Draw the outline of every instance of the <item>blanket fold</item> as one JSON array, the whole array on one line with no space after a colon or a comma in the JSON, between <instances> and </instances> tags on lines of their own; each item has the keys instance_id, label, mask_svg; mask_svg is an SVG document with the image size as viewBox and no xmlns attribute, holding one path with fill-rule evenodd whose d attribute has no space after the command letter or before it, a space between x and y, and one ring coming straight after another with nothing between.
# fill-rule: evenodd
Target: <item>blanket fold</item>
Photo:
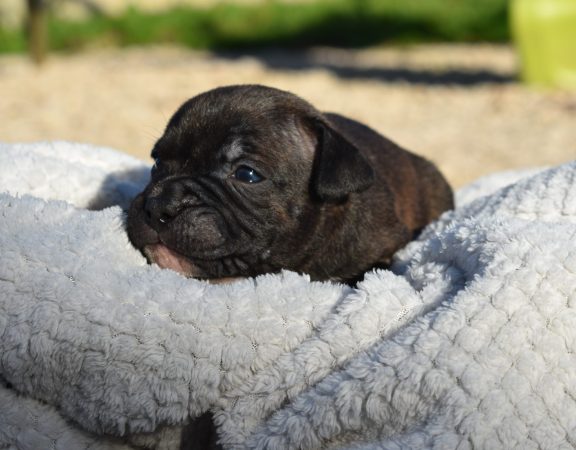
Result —
<instances>
[{"instance_id":1,"label":"blanket fold","mask_svg":"<svg viewBox=\"0 0 576 450\"><path fill-rule=\"evenodd\" d=\"M460 206L427 228L418 239L397 254L391 270L370 272L358 286L311 282L306 276L287 272L238 281L228 285L209 285L148 264L130 244L125 234L123 210L149 177L144 164L110 150L69 143L0 145L0 448L65 448L179 448L185 423L209 411L213 415L222 446L233 449L571 448L576 442L576 307L576 162L543 171L490 176L459 192Z\"/></svg>"}]
</instances>

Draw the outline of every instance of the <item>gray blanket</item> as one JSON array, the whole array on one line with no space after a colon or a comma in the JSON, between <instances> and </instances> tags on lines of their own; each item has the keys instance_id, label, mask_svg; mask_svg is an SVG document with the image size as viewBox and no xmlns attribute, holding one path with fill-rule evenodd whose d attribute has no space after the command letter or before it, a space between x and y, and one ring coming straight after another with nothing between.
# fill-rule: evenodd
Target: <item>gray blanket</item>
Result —
<instances>
[{"instance_id":1,"label":"gray blanket","mask_svg":"<svg viewBox=\"0 0 576 450\"><path fill-rule=\"evenodd\" d=\"M397 254L392 269L371 272L355 289L339 284L310 282L306 276L287 272L215 286L148 265L127 241L121 207L92 210L116 203L125 206L146 180L146 166L114 151L64 143L0 146L0 230L0 448L180 448L181 429L191 419L210 411L214 416L220 441L225 448L291 449L516 448L573 448L576 440L576 162L521 178L521 174L503 174L482 180L459 193L459 207L428 227L419 239Z\"/></svg>"}]
</instances>

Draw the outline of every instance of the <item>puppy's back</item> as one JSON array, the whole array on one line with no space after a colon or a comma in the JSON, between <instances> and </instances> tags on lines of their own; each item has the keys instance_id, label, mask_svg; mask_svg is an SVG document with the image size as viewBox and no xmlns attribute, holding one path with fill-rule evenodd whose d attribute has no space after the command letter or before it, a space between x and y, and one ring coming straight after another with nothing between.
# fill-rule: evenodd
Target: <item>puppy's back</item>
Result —
<instances>
[{"instance_id":1,"label":"puppy's back","mask_svg":"<svg viewBox=\"0 0 576 450\"><path fill-rule=\"evenodd\" d=\"M417 233L429 223L439 217L444 211L453 209L454 205L452 189L435 165L424 158L404 149L365 125L337 114L328 113L324 115L338 132L356 146L360 151L371 163L376 173L376 183L368 192L372 191L370 195L366 195L366 200L378 199L377 193L385 185L394 195L396 213L412 234Z\"/></svg>"}]
</instances>

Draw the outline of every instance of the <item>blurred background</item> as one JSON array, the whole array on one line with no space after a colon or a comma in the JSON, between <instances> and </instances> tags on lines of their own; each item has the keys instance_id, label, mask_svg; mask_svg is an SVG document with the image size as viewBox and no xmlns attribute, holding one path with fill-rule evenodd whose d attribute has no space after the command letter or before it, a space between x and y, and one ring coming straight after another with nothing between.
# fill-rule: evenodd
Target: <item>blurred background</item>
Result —
<instances>
[{"instance_id":1,"label":"blurred background","mask_svg":"<svg viewBox=\"0 0 576 450\"><path fill-rule=\"evenodd\" d=\"M211 88L232 83L259 83L293 91L322 110L338 112L364 122L403 146L435 161L456 188L494 171L558 164L576 158L576 0L139 0L0 0L0 141L72 140L112 147L146 160L152 147L172 113L185 99Z\"/></svg>"}]
</instances>

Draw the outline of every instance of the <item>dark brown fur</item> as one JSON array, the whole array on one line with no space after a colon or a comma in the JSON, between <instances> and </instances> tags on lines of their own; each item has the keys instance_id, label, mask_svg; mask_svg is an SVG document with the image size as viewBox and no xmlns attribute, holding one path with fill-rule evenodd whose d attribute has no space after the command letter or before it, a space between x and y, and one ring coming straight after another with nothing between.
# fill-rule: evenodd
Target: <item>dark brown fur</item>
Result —
<instances>
[{"instance_id":1,"label":"dark brown fur","mask_svg":"<svg viewBox=\"0 0 576 450\"><path fill-rule=\"evenodd\" d=\"M133 244L142 250L159 242L181 257L186 268L180 271L189 276L211 279L256 275L286 269L309 274L315 280L356 280L366 271L377 266L386 266L394 253L443 212L453 207L452 190L432 163L403 149L362 124L335 114L322 114L305 101L287 92L261 86L221 87L189 100L175 113L152 153L161 166L154 171L151 182L135 200L129 212L128 231ZM254 167L264 178L260 183L244 183L234 176L239 165ZM153 251L145 251L151 260L157 259Z\"/></svg>"}]
</instances>

